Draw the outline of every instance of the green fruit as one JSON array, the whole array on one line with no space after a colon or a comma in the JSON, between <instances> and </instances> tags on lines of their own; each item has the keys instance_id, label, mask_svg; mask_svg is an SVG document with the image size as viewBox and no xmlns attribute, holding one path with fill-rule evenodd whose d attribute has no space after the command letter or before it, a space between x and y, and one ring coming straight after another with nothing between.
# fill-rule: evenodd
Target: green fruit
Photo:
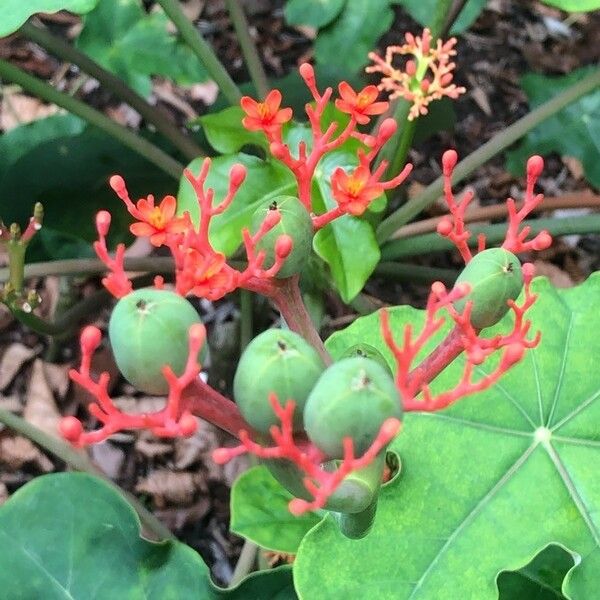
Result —
<instances>
[{"instance_id":1,"label":"green fruit","mask_svg":"<svg viewBox=\"0 0 600 600\"><path fill-rule=\"evenodd\" d=\"M109 336L116 363L124 377L138 389L149 394L162 395L168 393L168 385L162 373L162 367L167 363L178 376L183 372L188 356L188 331L191 325L201 322L199 315L186 299L171 291L146 288L134 291L120 299L113 310L109 324Z\"/></svg>"},{"instance_id":2,"label":"green fruit","mask_svg":"<svg viewBox=\"0 0 600 600\"><path fill-rule=\"evenodd\" d=\"M467 301L472 301L471 322L475 328L481 329L496 324L506 313L510 309L506 301L518 298L523 286L523 278L520 260L513 254L503 248L492 248L476 254L466 266L457 279L455 286L461 283L467 283L472 287L470 292L466 297L454 302L454 306L459 312L463 311Z\"/></svg>"},{"instance_id":3,"label":"green fruit","mask_svg":"<svg viewBox=\"0 0 600 600\"><path fill-rule=\"evenodd\" d=\"M304 411L304 423L306 432L310 440L331 458L343 458L343 440L347 435L353 439L355 456L363 454L375 439L384 421L390 417L401 418L402 414L401 400L391 375L384 367L370 358L356 357L343 359L329 367L319 379L309 396Z\"/></svg>"},{"instance_id":4,"label":"green fruit","mask_svg":"<svg viewBox=\"0 0 600 600\"><path fill-rule=\"evenodd\" d=\"M257 209L252 218L251 230L255 233L259 229L269 211L278 210L281 216L280 222L264 235L257 245L257 249L265 251L266 255L264 265L266 269L273 265L275 258L275 245L280 235L287 234L293 239L293 247L291 253L285 260L283 266L277 274L277 278L285 278L300 272L312 249L313 227L312 221L308 212L298 198L291 196L278 196Z\"/></svg>"},{"instance_id":5,"label":"green fruit","mask_svg":"<svg viewBox=\"0 0 600 600\"><path fill-rule=\"evenodd\" d=\"M270 404L269 395L275 393L282 407L290 399L295 401L294 425L296 430L302 428L302 415L305 402L313 386L325 368L323 361L315 349L296 333L288 330L270 329L257 336L247 347L241 357L234 379L234 397L244 418L253 428L262 433L267 433L272 425L280 423Z\"/></svg>"},{"instance_id":6,"label":"green fruit","mask_svg":"<svg viewBox=\"0 0 600 600\"><path fill-rule=\"evenodd\" d=\"M366 343L359 343L347 348L340 358L362 357L371 359L387 369L387 371L391 373L389 365L384 357L378 349Z\"/></svg>"}]
</instances>

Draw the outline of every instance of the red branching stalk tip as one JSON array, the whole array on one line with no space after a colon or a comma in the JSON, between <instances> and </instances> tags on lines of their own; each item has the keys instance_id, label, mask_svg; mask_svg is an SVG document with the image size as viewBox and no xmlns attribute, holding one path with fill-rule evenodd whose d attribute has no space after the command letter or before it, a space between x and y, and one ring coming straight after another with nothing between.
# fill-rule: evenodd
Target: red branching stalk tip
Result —
<instances>
[{"instance_id":1,"label":"red branching stalk tip","mask_svg":"<svg viewBox=\"0 0 600 600\"><path fill-rule=\"evenodd\" d=\"M531 339L526 339L532 323L524 318L526 312L538 297L530 291L534 270L532 263L526 263L522 266L524 282L524 298L521 306L509 299L508 304L514 315L513 329L508 334L498 334L491 338L480 337L470 320L471 302L467 302L464 311L460 314L453 306L454 301L466 296L470 292L468 284L460 284L449 292L441 282L433 283L427 306L425 323L419 335L414 340L410 325L406 326L402 347L397 344L392 333L387 312L381 312L381 326L383 338L394 356L397 365L396 384L401 394L405 411L434 411L441 410L457 400L471 394L488 388L497 382L503 374L522 358L526 349L535 347L541 338L539 332ZM466 360L460 380L452 390L433 395L428 385L440 371L434 352L418 366L411 370L414 359L434 334L440 329L445 319L438 314L441 309L446 310L455 327L449 337L453 348L441 348L449 359L447 364L461 353L465 353ZM503 352L498 365L488 374L473 381L474 369L496 351Z\"/></svg>"},{"instance_id":2,"label":"red branching stalk tip","mask_svg":"<svg viewBox=\"0 0 600 600\"><path fill-rule=\"evenodd\" d=\"M453 83L453 72L456 65L451 60L456 54L454 47L457 39L452 38L445 42L438 39L434 46L430 31L426 28L420 37L406 32L406 44L399 46L391 46L386 49L385 59L372 52L368 56L375 64L366 68L367 73L382 73L382 78L378 88L389 93L389 99L402 98L412 103L407 119L412 120L427 113L429 104L444 97L455 99L466 91L464 87L460 87ZM401 67L394 67L394 61L397 56L413 56Z\"/></svg>"},{"instance_id":3,"label":"red branching stalk tip","mask_svg":"<svg viewBox=\"0 0 600 600\"><path fill-rule=\"evenodd\" d=\"M234 165L229 172L229 188L224 198L214 206L214 190L205 186L211 162L208 158L203 162L198 176L193 175L189 170L183 171L197 197L199 208L199 225L195 227L188 213L180 217L175 216L176 202L174 196L166 196L159 206L155 206L153 196L139 200L136 205L131 201L124 180L119 176L110 177L110 186L124 202L131 215L140 220L129 228L135 236L149 236L154 246L168 246L175 260L176 291L183 296L190 294L212 300L216 300L240 287L268 289L269 283L279 271L292 250L292 239L284 234L276 240L274 264L267 268L263 267L266 252L257 250L258 243L280 220L279 210L269 211L257 232L252 235L246 228L241 232L249 264L241 272L227 264L225 255L213 248L209 238L209 230L212 218L222 214L231 204L246 175L246 168L242 165ZM96 253L109 269L111 274L102 281L108 290L119 299L133 289L124 269L125 246L120 244L113 259L110 255L106 243L111 217L107 211L99 211L96 222L99 239L94 245ZM162 279L156 279L157 287L162 287Z\"/></svg>"},{"instance_id":4,"label":"red branching stalk tip","mask_svg":"<svg viewBox=\"0 0 600 600\"><path fill-rule=\"evenodd\" d=\"M201 368L197 358L205 340L206 332L203 324L195 324L189 330L189 352L187 362L182 374L177 376L167 364L163 369L163 374L169 385L169 391L165 408L154 413L128 414L121 412L115 405L109 395L108 388L110 378L107 372L102 372L96 381L90 373L92 355L101 343L101 331L93 326L88 326L83 329L80 339L81 355L81 364L78 370L72 369L69 374L72 380L84 388L96 400L88 406L88 411L102 423L102 427L94 431L85 432L80 421L74 417L67 417L62 420L59 427L60 433L76 447L82 447L102 441L120 430L149 429L157 437L175 437L192 435L197 430L197 420L182 401L182 392L197 379Z\"/></svg>"},{"instance_id":5,"label":"red branching stalk tip","mask_svg":"<svg viewBox=\"0 0 600 600\"><path fill-rule=\"evenodd\" d=\"M378 90L372 84L357 92L346 82L341 82L338 88L339 96L335 101L336 108L349 116L348 124L336 135L339 125L334 122L325 127L322 123L325 111L334 92L330 86L322 93L318 90L314 70L310 64L305 63L300 66L299 71L313 98L315 104L307 104L305 108L310 126L312 138L310 143L300 142L297 149L291 149L283 140L283 124L291 118L291 109L280 109L281 95L273 90L262 104L246 96L241 101L241 105L246 114L243 123L251 131L262 130L267 137L272 155L286 165L296 177L299 198L305 207L313 216L313 225L317 230L344 214L358 216L363 214L373 200L381 195L384 190L396 187L404 181L413 168L408 164L399 175L388 181L379 181L388 166L384 161L372 172L371 166L378 152L395 132L397 123L392 119L385 119L374 136L360 133L356 126L368 124L372 116L384 113L388 107L388 102L377 102ZM332 194L338 206L322 214L314 216L311 195L311 186L316 167L324 155L338 148L351 137L358 139L367 148L358 152L358 166L349 174L339 167L331 176Z\"/></svg>"},{"instance_id":6,"label":"red branching stalk tip","mask_svg":"<svg viewBox=\"0 0 600 600\"><path fill-rule=\"evenodd\" d=\"M355 457L352 438L348 437L344 439L344 457L335 471L326 471L321 467L328 457L312 443L299 444L294 438L293 429L293 417L296 403L289 399L284 406L280 405L276 394L271 394L269 399L275 413L281 422L280 426L273 425L269 431L274 445L267 447L252 441L246 431L239 431L240 446L230 448L221 448L213 451L213 458L218 465L225 463L237 456L248 453L264 459L281 459L289 461L305 474L304 486L312 498L310 501L296 498L289 503L289 509L292 514L299 515L309 511L325 507L329 499L347 475L370 464L376 457L398 433L401 425L400 420L393 418L387 419L382 425L378 434L370 446L361 457Z\"/></svg>"},{"instance_id":7,"label":"red branching stalk tip","mask_svg":"<svg viewBox=\"0 0 600 600\"><path fill-rule=\"evenodd\" d=\"M517 211L514 199L509 198L507 202L509 222L505 239L501 247L514 253L518 253L533 250L542 250L548 248L552 242L550 234L545 230L539 233L531 240L525 240L531 231L531 227L527 226L520 230L521 223L543 200L543 194L534 194L534 187L543 169L543 159L539 156L532 156L527 162L527 184L524 202L521 208ZM454 243L466 264L470 261L473 255L469 245L471 233L465 226L465 214L473 197L473 191L465 192L461 200L457 202L452 191L452 175L458 160L458 156L455 150L449 150L443 153L442 161L444 184L444 193L450 214L438 223L437 232ZM485 236L481 234L478 238L478 252L484 250L486 246Z\"/></svg>"}]
</instances>

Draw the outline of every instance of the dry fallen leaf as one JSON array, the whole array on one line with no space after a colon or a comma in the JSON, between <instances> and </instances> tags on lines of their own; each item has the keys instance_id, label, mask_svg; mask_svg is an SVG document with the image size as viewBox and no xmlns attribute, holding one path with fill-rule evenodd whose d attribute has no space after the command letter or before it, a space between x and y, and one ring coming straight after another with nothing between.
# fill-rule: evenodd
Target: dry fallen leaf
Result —
<instances>
[{"instance_id":1,"label":"dry fallen leaf","mask_svg":"<svg viewBox=\"0 0 600 600\"><path fill-rule=\"evenodd\" d=\"M186 506L192 504L195 495L197 491L206 491L203 475L187 472L174 472L165 469L161 469L153 472L146 478L139 481L136 486L136 492L141 493L146 493L152 496L155 503L158 508L163 508L168 504L172 504L180 506Z\"/></svg>"},{"instance_id":2,"label":"dry fallen leaf","mask_svg":"<svg viewBox=\"0 0 600 600\"><path fill-rule=\"evenodd\" d=\"M558 288L566 288L573 287L575 284L569 274L552 263L540 260L536 260L534 263L536 276L546 276L554 286Z\"/></svg>"},{"instance_id":3,"label":"dry fallen leaf","mask_svg":"<svg viewBox=\"0 0 600 600\"><path fill-rule=\"evenodd\" d=\"M125 458L125 452L117 446L109 442L104 442L95 444L90 447L91 458L102 470L110 479L119 479Z\"/></svg>"},{"instance_id":4,"label":"dry fallen leaf","mask_svg":"<svg viewBox=\"0 0 600 600\"><path fill-rule=\"evenodd\" d=\"M51 390L58 398L60 400L64 399L68 391L70 384L70 380L68 375L71 365L67 364L57 364L44 362L43 364L45 377Z\"/></svg>"},{"instance_id":5,"label":"dry fallen leaf","mask_svg":"<svg viewBox=\"0 0 600 600\"><path fill-rule=\"evenodd\" d=\"M211 507L211 503L209 497L202 497L200 500L189 507L181 508L170 508L154 511L155 516L172 531L182 530L185 526L197 523L207 515Z\"/></svg>"},{"instance_id":6,"label":"dry fallen leaf","mask_svg":"<svg viewBox=\"0 0 600 600\"><path fill-rule=\"evenodd\" d=\"M54 436L58 436L58 425L61 415L58 409L52 392L45 375L43 361L40 359L36 359L31 370L30 378L27 390L26 397L25 406L23 414L25 420L47 433Z\"/></svg>"},{"instance_id":7,"label":"dry fallen leaf","mask_svg":"<svg viewBox=\"0 0 600 600\"><path fill-rule=\"evenodd\" d=\"M36 355L39 351L39 348L31 348L21 343L17 342L9 345L0 360L0 391L4 390L8 387L23 365Z\"/></svg>"},{"instance_id":8,"label":"dry fallen leaf","mask_svg":"<svg viewBox=\"0 0 600 600\"><path fill-rule=\"evenodd\" d=\"M49 105L34 97L28 96L18 93L7 93L5 92L0 103L0 127L5 133L17 126L31 122L48 116L57 113L59 109L56 105Z\"/></svg>"},{"instance_id":9,"label":"dry fallen leaf","mask_svg":"<svg viewBox=\"0 0 600 600\"><path fill-rule=\"evenodd\" d=\"M10 471L17 471L27 464L34 464L43 472L50 472L54 470L53 464L29 439L19 436L5 436L0 439L0 464Z\"/></svg>"}]
</instances>

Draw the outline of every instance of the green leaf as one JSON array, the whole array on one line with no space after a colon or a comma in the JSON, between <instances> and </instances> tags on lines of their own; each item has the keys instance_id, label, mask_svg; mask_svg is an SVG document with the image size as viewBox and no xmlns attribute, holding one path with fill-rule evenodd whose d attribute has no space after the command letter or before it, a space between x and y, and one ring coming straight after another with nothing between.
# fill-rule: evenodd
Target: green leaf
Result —
<instances>
[{"instance_id":1,"label":"green leaf","mask_svg":"<svg viewBox=\"0 0 600 600\"><path fill-rule=\"evenodd\" d=\"M331 517L312 529L301 543L294 568L297 591L303 597L350 598L368 595L380 599L434 599L475 598L482 600L497 598L496 577L500 571L518 569L550 543L560 544L582 559L571 572L568 587L572 600L590 600L600 586L598 563L600 540L600 481L597 468L600 460L600 374L597 365L600 343L597 332L600 318L595 300L600 296L600 274L595 274L584 284L568 290L555 290L545 278L534 281L534 290L540 297L529 313L533 331L542 330L542 342L491 389L461 401L441 413L411 413L406 416L402 431L390 447L401 456L403 467L399 477L382 489L373 531L363 540L345 540ZM381 338L377 313L360 319L328 340L327 347L334 356L358 341L374 345L390 359L390 353ZM406 307L390 309L391 327L400 339L405 323L423 324L423 312ZM433 382L446 389L458 378L461 362L459 358ZM511 326L509 315L497 328L504 331Z\"/></svg>"},{"instance_id":2,"label":"green leaf","mask_svg":"<svg viewBox=\"0 0 600 600\"><path fill-rule=\"evenodd\" d=\"M292 25L304 25L311 26L318 29L326 25L335 19L341 11L346 1L347 0L288 0L285 6L284 11L285 17L288 23Z\"/></svg>"},{"instance_id":3,"label":"green leaf","mask_svg":"<svg viewBox=\"0 0 600 600\"><path fill-rule=\"evenodd\" d=\"M292 576L292 569L291 565L286 565L277 568L255 572L246 577L239 585L233 588L224 589L216 588L212 591L216 599L226 598L228 600L296 600L298 597L294 588Z\"/></svg>"},{"instance_id":4,"label":"green leaf","mask_svg":"<svg viewBox=\"0 0 600 600\"><path fill-rule=\"evenodd\" d=\"M264 466L257 466L243 473L234 484L231 495L231 520L230 527L233 532L251 540L260 546L273 551L295 554L302 539L309 530L321 520L318 516L311 512L296 518L288 510L288 505L293 496L281 486Z\"/></svg>"},{"instance_id":5,"label":"green leaf","mask_svg":"<svg viewBox=\"0 0 600 600\"><path fill-rule=\"evenodd\" d=\"M565 576L574 564L573 556L561 547L556 545L550 545L535 556L527 565L518 570L500 573L497 582L500 600L520 600L526 598L535 598L535 600L559 600L564 599L561 590Z\"/></svg>"},{"instance_id":6,"label":"green leaf","mask_svg":"<svg viewBox=\"0 0 600 600\"><path fill-rule=\"evenodd\" d=\"M542 0L545 4L556 7L567 12L585 12L595 10L600 8L600 4L599 0Z\"/></svg>"},{"instance_id":7,"label":"green leaf","mask_svg":"<svg viewBox=\"0 0 600 600\"><path fill-rule=\"evenodd\" d=\"M39 477L16 492L0 509L0 585L6 598L43 598L47 600L70 598L207 598L210 592L210 582L208 568L194 549L175 541L152 543L140 537L140 523L136 514L119 493L100 479L81 473L63 473Z\"/></svg>"},{"instance_id":8,"label":"green leaf","mask_svg":"<svg viewBox=\"0 0 600 600\"><path fill-rule=\"evenodd\" d=\"M197 122L201 125L208 141L215 150L222 154L229 154L237 152L245 145L253 145L268 149L268 142L264 133L257 131L247 131L242 124L242 119L245 113L241 108L236 106L227 108L216 113L210 113L201 117L191 123Z\"/></svg>"},{"instance_id":9,"label":"green leaf","mask_svg":"<svg viewBox=\"0 0 600 600\"><path fill-rule=\"evenodd\" d=\"M215 203L219 202L225 197L229 184L229 171L234 164L243 164L247 170L247 176L230 206L224 213L212 219L210 231L210 239L215 249L229 255L237 249L242 239L241 230L250 225L252 216L259 205L276 196L294 194L296 189L295 180L287 168L276 161L265 161L249 155L239 153L233 155L217 157L212 162L206 184L215 190ZM199 215L198 204L192 187L185 177L181 177L178 195L178 213L189 211L193 219L197 222ZM199 158L191 162L187 167L197 176L204 159Z\"/></svg>"},{"instance_id":10,"label":"green leaf","mask_svg":"<svg viewBox=\"0 0 600 600\"><path fill-rule=\"evenodd\" d=\"M54 13L64 9L74 13L83 14L92 10L100 0L3 0L2 5L2 18L0 21L0 37L6 36L14 32L22 26L27 20L31 16L39 12L48 13Z\"/></svg>"},{"instance_id":11,"label":"green leaf","mask_svg":"<svg viewBox=\"0 0 600 600\"><path fill-rule=\"evenodd\" d=\"M552 152L557 152L564 156L577 157L582 163L586 177L595 187L600 187L600 88L572 103L542 123L527 134L519 147L507 153L507 169L518 175L524 174L527 158L533 154L547 155ZM558 94L594 71L597 67L584 67L562 77L547 77L536 74L526 74L520 82L529 99L531 108L538 106Z\"/></svg>"},{"instance_id":12,"label":"green leaf","mask_svg":"<svg viewBox=\"0 0 600 600\"><path fill-rule=\"evenodd\" d=\"M402 5L412 18L425 27L431 25L432 15L435 14L437 0L390 0L395 4ZM486 5L487 0L468 0L450 31L451 35L459 34L469 28L471 24L475 21Z\"/></svg>"},{"instance_id":13,"label":"green leaf","mask_svg":"<svg viewBox=\"0 0 600 600\"><path fill-rule=\"evenodd\" d=\"M329 265L336 288L345 302L350 302L361 290L379 261L380 253L372 226L366 220L348 215L344 215L318 231L313 240L313 247L318 256ZM342 150L338 150L327 155L323 158L316 171L313 183L313 207L318 214L336 206L336 203L331 194L330 179L333 172L338 166L349 170L358 164L356 154Z\"/></svg>"},{"instance_id":14,"label":"green leaf","mask_svg":"<svg viewBox=\"0 0 600 600\"><path fill-rule=\"evenodd\" d=\"M389 0L349 0L340 16L331 25L320 32L315 43L315 57L317 62L321 64L331 63L345 67L353 72L361 69L368 61L368 52L375 49L379 38L389 29L393 21L393 13L389 6Z\"/></svg>"},{"instance_id":15,"label":"green leaf","mask_svg":"<svg viewBox=\"0 0 600 600\"><path fill-rule=\"evenodd\" d=\"M149 96L151 89L151 75L162 75L185 85L206 79L206 72L197 58L188 47L168 32L168 19L162 10L146 14L139 0L102 0L95 9L84 18L84 26L77 41L78 47L103 66L122 78L142 95Z\"/></svg>"},{"instance_id":16,"label":"green leaf","mask_svg":"<svg viewBox=\"0 0 600 600\"><path fill-rule=\"evenodd\" d=\"M45 208L44 227L34 238L27 254L27 261L49 260L56 258L74 258L82 255L83 246L80 240L87 242L85 256L91 255L90 243L97 238L94 222L97 211L101 209L109 210L113 217L109 239L112 244L131 239L127 228L132 221L123 204L109 187L108 178L117 172L125 178L132 197L140 197L152 193L158 198L173 191L173 181L147 161L112 138L91 127L73 135L64 134L72 124L57 128L60 137L37 136L39 130L34 128L36 139L25 143L27 132L22 135L15 130L10 134L25 147L34 146L21 156L14 149L11 154L16 158L0 175L0 215L7 222L27 223L35 202L42 202ZM44 129L40 121L40 126L46 133L53 130L53 126ZM78 126L71 130L77 132Z\"/></svg>"}]
</instances>

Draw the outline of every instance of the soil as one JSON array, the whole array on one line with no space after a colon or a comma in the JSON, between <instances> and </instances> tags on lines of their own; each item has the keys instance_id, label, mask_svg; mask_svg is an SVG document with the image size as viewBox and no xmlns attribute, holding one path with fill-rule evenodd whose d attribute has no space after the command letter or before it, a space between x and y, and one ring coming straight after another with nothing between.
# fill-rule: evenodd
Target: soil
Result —
<instances>
[{"instance_id":1,"label":"soil","mask_svg":"<svg viewBox=\"0 0 600 600\"><path fill-rule=\"evenodd\" d=\"M540 3L511 0L493 0L458 43L456 81L470 90L454 104L458 120L453 132L443 132L416 146L409 156L415 167L409 194L413 194L440 174L439 159L443 150L454 146L463 157L527 112L527 100L519 86L519 78L527 71L556 76L597 61L600 56L600 13L569 17ZM135 493L169 525L179 538L198 550L210 566L217 582L228 582L241 548L241 540L228 531L230 484L246 465L243 460L223 468L213 465L209 451L228 441L225 435L205 425L191 440L157 440L145 434L122 434L92 449L92 459L123 487ZM0 406L25 416L46 430L53 431L61 414L83 413L87 398L68 384L67 369L77 358L77 346L73 341L59 349L20 326L5 312L0 312ZM249 21L269 75L281 77L311 56L312 32L285 25L281 1L251 0L246 3ZM43 473L65 469L65 465L0 426L0 503L27 481ZM215 364L211 374L216 386L227 390L238 353L239 315L234 300L213 304L204 301L198 305L208 323ZM598 237L583 236L573 240L558 240L549 251L530 257L559 285L573 285L598 267ZM186 6L237 82L248 78L237 41L222 1L189 0ZM60 87L70 90L80 75L17 35L0 42L0 56ZM503 201L509 194L518 196L525 182L506 173L502 155L480 168L460 189L471 187L482 205ZM156 81L156 99L181 124L191 115L204 113L215 95L210 85L179 88L165 81ZM570 192L591 192L575 160L551 154L539 187L548 195L556 196ZM383 302L423 304L428 286L374 278L366 287L364 298L377 305ZM0 113L0 125L7 131L18 120L29 120L49 109L36 100L20 96L11 108L3 101ZM131 124L132 113L101 90L84 83L79 96L118 120ZM142 396L116 376L112 394L138 410L157 405L162 401ZM346 325L358 315L332 295L327 302L327 331ZM405 31L420 29L395 5L395 24L380 42L380 49L391 43L399 43ZM70 39L79 26L79 18L63 13L42 18L58 34ZM34 282L50 308L59 300L59 282L50 277ZM455 254L419 258L417 264L457 268L460 262ZM256 306L256 328L266 327L276 314L262 302ZM116 372L109 350L98 355L96 368ZM100 285L96 279L78 283L77 293L87 295ZM108 311L98 316L96 323L106 328ZM439 204L426 216L440 213ZM48 416L40 422L39 409Z\"/></svg>"}]
</instances>

